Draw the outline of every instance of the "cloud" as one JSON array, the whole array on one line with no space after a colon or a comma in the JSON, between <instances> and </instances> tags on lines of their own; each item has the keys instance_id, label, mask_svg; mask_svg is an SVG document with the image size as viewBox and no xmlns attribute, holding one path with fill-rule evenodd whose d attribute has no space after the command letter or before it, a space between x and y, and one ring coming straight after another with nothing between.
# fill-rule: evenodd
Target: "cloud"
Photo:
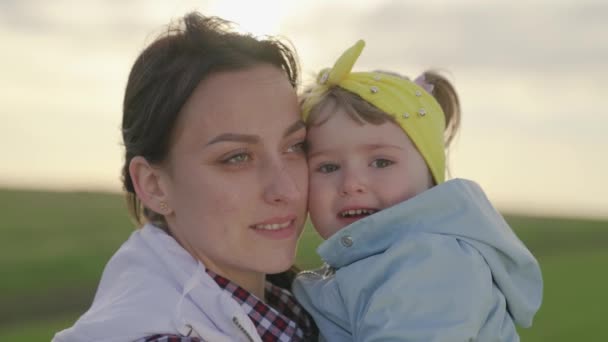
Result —
<instances>
[{"instance_id":1,"label":"cloud","mask_svg":"<svg viewBox=\"0 0 608 342\"><path fill-rule=\"evenodd\" d=\"M57 37L70 37L76 41L97 40L99 44L111 40L124 41L132 37L146 37L154 30L159 30L168 23L168 19L181 16L188 11L206 6L211 1L201 1L187 0L176 3L164 1L134 0L126 1L115 1L93 0L82 2L76 2L69 0L40 1L30 0L3 0L0 4L0 31L9 31L24 34L33 34Z\"/></svg>"},{"instance_id":2,"label":"cloud","mask_svg":"<svg viewBox=\"0 0 608 342\"><path fill-rule=\"evenodd\" d=\"M299 37L313 37L321 51L339 51L361 37L368 38L367 56L381 65L398 65L406 63L418 65L433 65L444 66L450 69L487 69L502 68L513 71L526 71L545 72L605 69L608 58L608 40L604 37L608 29L608 3L570 2L541 3L483 2L473 4L431 3L391 1L379 4L375 9L360 9L328 3L308 13L294 15L284 26L285 31Z\"/></svg>"},{"instance_id":3,"label":"cloud","mask_svg":"<svg viewBox=\"0 0 608 342\"><path fill-rule=\"evenodd\" d=\"M608 148L608 119L602 106L606 91L608 48L608 3L568 0L516 2L466 0L456 2L447 0L395 1L309 0L289 3L279 31L294 43L300 54L305 74L330 64L347 47L362 37L369 43L356 67L363 69L384 69L415 73L430 67L440 67L449 70L461 97L463 108L463 129L454 149L455 175L476 179L500 202L524 205L547 202L545 207L575 204L570 210L595 210L606 214L608 184L604 179L608 165L597 153ZM0 172L0 182L43 184L47 180L57 184L74 184L85 187L108 184L118 189L117 177L122 155L119 144L120 105L129 69L139 51L159 33L169 20L197 8L206 14L215 14L208 0L182 0L178 2L142 0L124 1L93 0L84 2L66 1L1 0L0 5L0 39L5 47L0 66L0 100L5 110L0 113L0 146L10 147L3 151L7 167ZM74 155L82 156L83 162L75 165ZM260 6L269 6L265 0L259 0Z\"/></svg>"}]
</instances>

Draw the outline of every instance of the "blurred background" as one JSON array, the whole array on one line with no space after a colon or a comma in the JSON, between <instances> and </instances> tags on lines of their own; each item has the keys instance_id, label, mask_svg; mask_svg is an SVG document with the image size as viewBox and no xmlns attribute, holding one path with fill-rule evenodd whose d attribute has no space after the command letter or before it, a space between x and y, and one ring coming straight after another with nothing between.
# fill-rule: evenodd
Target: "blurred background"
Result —
<instances>
[{"instance_id":1,"label":"blurred background","mask_svg":"<svg viewBox=\"0 0 608 342\"><path fill-rule=\"evenodd\" d=\"M607 341L606 318L608 278L608 157L608 113L603 105L608 87L608 2L584 0L507 1L458 0L394 1L313 0L307 1L152 1L136 0L124 1L0 0L0 215L0 340L20 341L49 340L54 331L67 327L89 306L105 262L133 230L120 194L120 170L123 159L120 138L121 104L128 73L138 53L161 32L166 24L192 10L233 20L241 31L282 36L290 40L299 53L304 83L310 82L321 68L330 66L343 50L362 37L368 44L354 69L390 69L414 77L429 68L443 70L454 83L462 100L463 125L450 153L451 176L477 180L541 263L545 279L545 299L534 326L521 332L523 341ZM300 264L311 268L318 263L313 251L319 239L310 228L305 233L299 253Z\"/></svg>"}]
</instances>

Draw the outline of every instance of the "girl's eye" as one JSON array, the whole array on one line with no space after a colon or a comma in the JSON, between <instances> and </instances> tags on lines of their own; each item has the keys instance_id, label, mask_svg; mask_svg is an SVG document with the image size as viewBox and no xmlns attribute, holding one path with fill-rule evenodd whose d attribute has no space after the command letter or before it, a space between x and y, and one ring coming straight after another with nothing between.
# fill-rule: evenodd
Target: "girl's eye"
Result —
<instances>
[{"instance_id":1,"label":"girl's eye","mask_svg":"<svg viewBox=\"0 0 608 342\"><path fill-rule=\"evenodd\" d=\"M245 162L250 160L251 158L250 154L244 153L238 153L238 154L228 157L222 161L225 164L237 164Z\"/></svg>"},{"instance_id":2,"label":"girl's eye","mask_svg":"<svg viewBox=\"0 0 608 342\"><path fill-rule=\"evenodd\" d=\"M339 166L335 164L328 163L320 165L317 169L317 172L324 173L330 173L335 171L339 169Z\"/></svg>"},{"instance_id":3,"label":"girl's eye","mask_svg":"<svg viewBox=\"0 0 608 342\"><path fill-rule=\"evenodd\" d=\"M305 141L301 141L289 147L288 152L303 153L306 151L306 145Z\"/></svg>"},{"instance_id":4,"label":"girl's eye","mask_svg":"<svg viewBox=\"0 0 608 342\"><path fill-rule=\"evenodd\" d=\"M383 159L381 158L373 161L370 165L371 166L375 168L384 168L394 164L394 162L387 159Z\"/></svg>"}]
</instances>

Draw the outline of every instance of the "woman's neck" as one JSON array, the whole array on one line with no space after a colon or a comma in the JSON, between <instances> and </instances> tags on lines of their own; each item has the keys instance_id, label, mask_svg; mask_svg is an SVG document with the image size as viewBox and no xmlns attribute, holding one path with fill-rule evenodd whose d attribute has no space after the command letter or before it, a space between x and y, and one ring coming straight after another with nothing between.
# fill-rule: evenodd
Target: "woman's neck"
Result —
<instances>
[{"instance_id":1,"label":"woman's neck","mask_svg":"<svg viewBox=\"0 0 608 342\"><path fill-rule=\"evenodd\" d=\"M219 275L233 282L254 295L259 299L265 302L265 292L266 274L258 272L235 269L233 268L223 267L209 260L201 259L206 268Z\"/></svg>"},{"instance_id":2,"label":"woman's neck","mask_svg":"<svg viewBox=\"0 0 608 342\"><path fill-rule=\"evenodd\" d=\"M248 274L236 274L226 274L225 277L238 285L254 295L259 299L266 303L265 292L266 275L262 273Z\"/></svg>"},{"instance_id":3,"label":"woman's neck","mask_svg":"<svg viewBox=\"0 0 608 342\"><path fill-rule=\"evenodd\" d=\"M254 295L259 299L265 302L265 292L266 274L260 272L249 270L245 270L222 264L215 262L201 253L197 253L196 249L177 236L173 236L180 245L194 258L202 262L205 267L211 271L233 282Z\"/></svg>"}]
</instances>

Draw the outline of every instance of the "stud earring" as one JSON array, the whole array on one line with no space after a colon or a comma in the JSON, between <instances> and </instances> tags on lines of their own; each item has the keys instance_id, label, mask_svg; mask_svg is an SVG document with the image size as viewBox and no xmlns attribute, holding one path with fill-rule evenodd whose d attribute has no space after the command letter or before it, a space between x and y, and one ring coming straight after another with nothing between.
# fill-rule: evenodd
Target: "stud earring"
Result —
<instances>
[{"instance_id":1,"label":"stud earring","mask_svg":"<svg viewBox=\"0 0 608 342\"><path fill-rule=\"evenodd\" d=\"M159 205L160 205L160 209L164 212L168 211L169 208L168 207L167 203L163 201L161 201Z\"/></svg>"}]
</instances>

